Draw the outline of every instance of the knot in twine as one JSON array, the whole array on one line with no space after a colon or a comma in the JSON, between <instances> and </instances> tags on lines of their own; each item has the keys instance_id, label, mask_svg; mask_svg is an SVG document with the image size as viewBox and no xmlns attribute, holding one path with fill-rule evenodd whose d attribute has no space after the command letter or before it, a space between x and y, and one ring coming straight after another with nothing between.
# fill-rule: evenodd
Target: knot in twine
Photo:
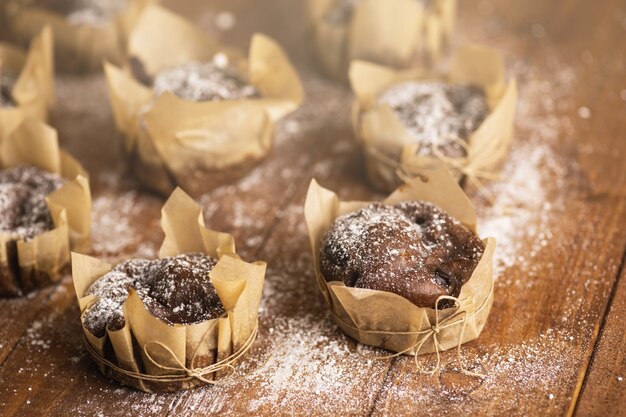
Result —
<instances>
[{"instance_id":1,"label":"knot in twine","mask_svg":"<svg viewBox=\"0 0 626 417\"><path fill-rule=\"evenodd\" d=\"M418 337L415 343L403 350L390 355L375 357L373 359L383 360L397 357L412 351L414 351L414 361L417 368L420 373L428 375L433 375L441 369L441 346L439 340L439 335L444 329L461 324L461 329L456 347L457 358L462 374L483 378L487 375L467 370L464 366L462 358L461 347L468 320L477 314L488 305L488 301L492 295L493 291L493 283L489 294L482 305L472 313L470 315L466 310L461 311L461 304L458 298L450 296L441 296L437 298L435 309L435 322L431 324L427 315L426 318L429 322L427 329L420 331L394 331L366 330L358 328L349 323L332 311L331 314L344 325L356 331L363 333L393 336L404 335L414 335ZM432 338L436 356L436 362L433 368L429 370L424 369L419 363L418 359L419 353L427 341ZM441 319L440 315L439 302L443 300L449 300L454 302L454 312L448 317Z\"/></svg>"},{"instance_id":2,"label":"knot in twine","mask_svg":"<svg viewBox=\"0 0 626 417\"><path fill-rule=\"evenodd\" d=\"M166 371L172 371L172 374L158 375L150 375L139 372L130 371L119 366L103 357L91 346L89 342L85 339L85 346L90 354L96 362L124 375L141 380L157 382L183 382L195 379L203 382L207 384L218 385L223 382L209 379L210 375L223 370L229 370L228 377L235 373L234 363L244 355L251 347L258 333L258 324L254 329L246 341L239 350L227 357L211 365L204 367L195 367L195 364L200 346L205 342L207 336L215 326L214 323L203 336L198 344L190 361L191 365L188 368L183 361L181 361L171 348L160 342L155 341L146 343L143 347L143 352L148 360L157 367ZM170 366L160 363L149 353L149 346L155 346L161 349L168 354L170 358L177 366Z\"/></svg>"},{"instance_id":3,"label":"knot in twine","mask_svg":"<svg viewBox=\"0 0 626 417\"><path fill-rule=\"evenodd\" d=\"M422 338L417 340L414 344L400 352L382 357L381 359L393 358L414 350L415 352L414 361L416 366L421 373L428 375L433 375L441 369L441 361L439 337L441 331L447 328L461 323L462 326L456 347L457 359L462 373L468 375L484 378L486 375L470 371L465 369L462 358L461 347L467 323L469 317L467 311L460 311L461 304L458 298L450 296L441 296L437 298L435 306L435 323L430 325L429 329L423 332L415 332L416 335L423 334ZM435 348L436 358L436 362L434 367L430 370L426 370L419 364L418 357L420 351L424 345L431 337ZM454 302L454 307L455 311L449 316L441 320L439 314L439 302L443 300L449 300ZM480 309L472 314L474 315L480 311ZM407 332L406 334L412 334Z\"/></svg>"},{"instance_id":4,"label":"knot in twine","mask_svg":"<svg viewBox=\"0 0 626 417\"><path fill-rule=\"evenodd\" d=\"M461 175L468 179L466 180L476 187L479 192L493 205L495 199L492 193L489 192L483 181L485 180L490 181L497 180L500 176L482 167L494 166L501 159L501 152L474 152L470 147L468 142L457 137L447 138L452 144L456 144L463 149L465 156L461 157L450 157L444 154L440 147L442 144L442 138L436 138L433 142L432 149L434 156L441 160Z\"/></svg>"},{"instance_id":5,"label":"knot in twine","mask_svg":"<svg viewBox=\"0 0 626 417\"><path fill-rule=\"evenodd\" d=\"M495 200L494 196L487 188L484 181L491 181L499 179L499 175L483 168L496 164L501 157L501 152L473 152L469 145L465 140L458 138L448 138L449 141L459 146L464 150L465 156L459 157L451 157L444 154L440 147L442 143L442 139L438 138L433 141L431 147L434 158L443 162L453 171L464 177L492 204ZM399 161L388 156L377 149L373 146L367 146L367 151L379 160L395 169L395 173L402 181L406 182L410 177L422 175L424 171L411 160L403 161ZM420 146L411 146L411 155L415 155L418 153Z\"/></svg>"}]
</instances>

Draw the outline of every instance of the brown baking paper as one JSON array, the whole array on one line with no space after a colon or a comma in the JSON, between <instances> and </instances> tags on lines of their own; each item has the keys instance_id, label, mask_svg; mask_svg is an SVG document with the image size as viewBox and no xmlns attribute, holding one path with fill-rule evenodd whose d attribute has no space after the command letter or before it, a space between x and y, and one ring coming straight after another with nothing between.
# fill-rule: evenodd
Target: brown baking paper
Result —
<instances>
[{"instance_id":1,"label":"brown baking paper","mask_svg":"<svg viewBox=\"0 0 626 417\"><path fill-rule=\"evenodd\" d=\"M456 307L437 310L418 307L400 295L389 292L348 287L339 281L327 282L320 272L320 246L327 231L336 218L364 207L371 202L341 202L335 193L322 187L313 179L310 185L305 204L305 216L312 248L317 281L334 320L346 333L361 343L382 348L402 354L415 355L437 352L457 347L478 337L484 327L493 302L492 260L495 247L495 239L489 238L484 240L486 246L482 257L468 282L463 286L457 299L446 297L455 301ZM476 216L472 205L455 180L441 163L425 176L409 179L383 202L393 204L405 201L423 200L433 203L461 222L472 231L476 232Z\"/></svg>"},{"instance_id":2,"label":"brown baking paper","mask_svg":"<svg viewBox=\"0 0 626 417\"><path fill-rule=\"evenodd\" d=\"M166 236L159 253L161 258L191 252L204 253L219 260L209 275L212 283L227 312L224 317L191 325L170 325L153 316L146 308L137 293L132 288L124 307L125 326L119 331L107 330L105 336L97 338L83 325L86 346L104 374L109 377L146 392L171 391L190 388L209 383L232 373L234 364L251 346L257 331L258 311L261 298L266 266L264 262L246 263L236 255L234 239L231 235L205 229L201 208L186 194L180 189L176 189L163 207L161 225ZM93 295L84 295L94 282L112 269L112 265L97 259L72 252L73 280L82 315L96 299Z\"/></svg>"},{"instance_id":3,"label":"brown baking paper","mask_svg":"<svg viewBox=\"0 0 626 417\"><path fill-rule=\"evenodd\" d=\"M475 45L467 45L456 50L453 55L450 69L447 74L437 75L430 71L418 70L399 71L378 65L360 61L352 63L350 74L350 79L356 99L353 111L353 117L356 134L364 149L368 176L373 185L382 190L391 191L401 183L398 172L411 176L427 172L437 158L445 161L452 173L459 179L464 176L479 187L484 179L493 179L496 175L500 164L506 157L512 137L517 98L517 87L515 79L505 80L504 65L500 54L493 49ZM375 105L379 95L396 83L411 80L440 80L444 82L475 85L483 88L491 111L479 128L467 140L467 155L462 158L451 158L441 154L434 157L418 155L419 144L414 140L404 124L388 105Z\"/></svg>"},{"instance_id":4,"label":"brown baking paper","mask_svg":"<svg viewBox=\"0 0 626 417\"><path fill-rule=\"evenodd\" d=\"M57 66L64 71L77 72L93 71L101 68L102 62L106 60L120 64L125 58L127 38L143 8L157 0L129 0L126 8L109 21L100 25L74 24L63 15L57 12L33 5L24 5L24 0L10 0L6 7L9 26L15 37L21 41L26 42L44 27L48 26L53 30Z\"/></svg>"},{"instance_id":5,"label":"brown baking paper","mask_svg":"<svg viewBox=\"0 0 626 417\"><path fill-rule=\"evenodd\" d=\"M423 64L433 64L439 60L443 50L448 44L453 30L456 11L456 0L432 0L427 5L415 0L360 0L354 7L351 17L345 22L331 22L327 16L338 0L308 0L308 12L312 26L315 52L324 71L335 79L346 80L350 63L354 60L366 60L399 68L407 68L419 62Z\"/></svg>"},{"instance_id":6,"label":"brown baking paper","mask_svg":"<svg viewBox=\"0 0 626 417\"><path fill-rule=\"evenodd\" d=\"M198 29L182 18L158 6L151 6L145 10L130 38L129 55L141 62L146 73L150 77L162 70L194 61L207 62L219 51L228 56L230 64L239 69L262 94L260 99L232 100L217 102L195 102L181 99L168 92L157 98L151 88L142 84L132 76L128 68L122 69L110 64L104 66L117 128L126 137L126 147L137 175L145 185L162 194L168 194L178 185L195 197L220 185L243 176L270 152L275 124L280 119L297 108L303 99L303 90L297 74L288 58L278 44L264 35L257 34L253 36L247 61L235 51L218 47Z\"/></svg>"},{"instance_id":7,"label":"brown baking paper","mask_svg":"<svg viewBox=\"0 0 626 417\"><path fill-rule=\"evenodd\" d=\"M87 174L78 162L59 148L56 131L42 122L28 119L12 132L0 147L0 157L2 170L22 164L34 166L62 176L67 180L62 187L49 195L46 200L52 216L55 227L28 240L5 233L0 233L0 296L18 296L59 281L69 265L71 248L78 250L86 250L89 244L91 223L91 197Z\"/></svg>"},{"instance_id":8,"label":"brown baking paper","mask_svg":"<svg viewBox=\"0 0 626 417\"><path fill-rule=\"evenodd\" d=\"M54 79L52 33L50 29L46 27L31 41L28 51L24 51L19 47L5 43L0 43L0 73L7 73L18 78L12 90L13 99L17 104L13 107L0 107L0 143L26 118L31 118L46 121L48 117L48 111L54 103Z\"/></svg>"}]
</instances>

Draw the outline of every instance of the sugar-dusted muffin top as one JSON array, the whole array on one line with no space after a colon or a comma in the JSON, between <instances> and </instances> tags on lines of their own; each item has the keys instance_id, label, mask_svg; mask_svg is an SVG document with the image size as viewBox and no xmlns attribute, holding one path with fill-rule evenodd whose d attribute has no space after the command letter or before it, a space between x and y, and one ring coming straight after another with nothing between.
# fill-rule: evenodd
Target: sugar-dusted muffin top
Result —
<instances>
[{"instance_id":1,"label":"sugar-dusted muffin top","mask_svg":"<svg viewBox=\"0 0 626 417\"><path fill-rule=\"evenodd\" d=\"M225 56L218 54L212 62L194 62L168 69L160 72L154 77L153 86L157 96L167 91L172 92L179 97L191 101L217 101L259 98L261 95L257 88L249 84L245 77L229 64Z\"/></svg>"},{"instance_id":2,"label":"sugar-dusted muffin top","mask_svg":"<svg viewBox=\"0 0 626 417\"><path fill-rule=\"evenodd\" d=\"M53 221L45 199L49 194L63 186L64 179L58 175L32 166L19 166L0 171L0 233L7 234L27 240L54 227Z\"/></svg>"},{"instance_id":3,"label":"sugar-dusted muffin top","mask_svg":"<svg viewBox=\"0 0 626 417\"><path fill-rule=\"evenodd\" d=\"M466 151L459 141L466 141L469 137L480 125L488 114L489 108L484 92L480 87L465 85L451 84L429 81L409 81L396 84L381 94L377 101L380 105L385 104L389 105L408 129L416 142L422 145L419 151L421 155L432 156L435 144L446 155L450 157L461 157L466 155Z\"/></svg>"},{"instance_id":4,"label":"sugar-dusted muffin top","mask_svg":"<svg viewBox=\"0 0 626 417\"><path fill-rule=\"evenodd\" d=\"M49 10L64 15L71 24L81 25L100 26L109 22L117 15L128 6L129 0L22 0L22 4L29 6L34 6Z\"/></svg>"},{"instance_id":5,"label":"sugar-dusted muffin top","mask_svg":"<svg viewBox=\"0 0 626 417\"><path fill-rule=\"evenodd\" d=\"M124 325L123 305L127 298L129 289L134 288L151 314L169 324L192 324L220 317L225 311L208 274L217 263L215 259L203 254L191 253L155 260L135 259L123 262L93 283L87 291L85 295L97 295L97 301L86 310L83 316L83 323L92 334L101 338L107 329L119 331Z\"/></svg>"},{"instance_id":6,"label":"sugar-dusted muffin top","mask_svg":"<svg viewBox=\"0 0 626 417\"><path fill-rule=\"evenodd\" d=\"M443 295L457 297L462 287L470 278L484 252L484 244L478 236L433 204L426 202L410 201L394 205L374 203L354 212L338 217L331 226L322 241L320 262L321 271L326 281L342 281L346 286L392 292L402 296L418 306L434 308L438 297ZM440 307L448 307L450 302L441 302Z\"/></svg>"},{"instance_id":7,"label":"sugar-dusted muffin top","mask_svg":"<svg viewBox=\"0 0 626 417\"><path fill-rule=\"evenodd\" d=\"M5 107L14 107L16 103L15 102L12 93L14 86L16 82L16 78L6 73L0 72L0 108Z\"/></svg>"}]
</instances>

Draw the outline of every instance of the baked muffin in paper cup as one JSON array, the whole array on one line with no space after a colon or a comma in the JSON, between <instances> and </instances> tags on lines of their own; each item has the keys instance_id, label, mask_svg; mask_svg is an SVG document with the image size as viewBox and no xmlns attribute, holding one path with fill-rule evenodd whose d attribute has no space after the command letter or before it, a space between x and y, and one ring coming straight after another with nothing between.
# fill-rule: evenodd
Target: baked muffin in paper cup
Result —
<instances>
[{"instance_id":1,"label":"baked muffin in paper cup","mask_svg":"<svg viewBox=\"0 0 626 417\"><path fill-rule=\"evenodd\" d=\"M257 334L258 311L262 294L266 264L262 262L246 263L236 255L234 238L230 235L205 229L201 208L182 189L176 189L163 207L161 223L165 236L159 255L162 261L177 256L208 256L217 261L206 277L223 307L218 317L188 324L173 324L154 312L159 305L150 303L151 292L140 294L141 289L134 283L122 288L122 316L115 326L109 321L102 324L102 335L88 321L90 309L98 307L99 297L89 289L112 270L113 266L103 261L76 253L72 254L72 274L80 308L86 347L104 375L125 384L147 392L172 391L216 383L235 372L234 365L250 348ZM179 281L176 291L186 291L184 274L172 278Z\"/></svg>"},{"instance_id":2,"label":"baked muffin in paper cup","mask_svg":"<svg viewBox=\"0 0 626 417\"><path fill-rule=\"evenodd\" d=\"M384 191L391 191L401 183L399 173L411 176L428 171L435 160L443 160L458 179L464 177L479 186L483 181L496 177L501 163L506 157L512 137L517 98L517 87L515 79L506 80L502 57L496 50L478 45L466 45L454 51L449 70L443 74L421 69L397 70L366 62L358 61L353 63L350 70L350 80L356 99L353 108L353 123L357 137L363 148L368 176L373 185ZM402 90L410 84L418 88L432 84L451 86L474 91L481 96L484 109L483 117L476 121L474 129L466 132L466 138L458 138L446 145L447 138L438 133L427 136L427 142L413 135L406 121L387 103L381 100L386 93L395 89ZM425 107L426 116L431 116L439 110ZM457 149L454 153L447 153L443 146ZM447 122L444 117L435 127L439 128Z\"/></svg>"},{"instance_id":3,"label":"baked muffin in paper cup","mask_svg":"<svg viewBox=\"0 0 626 417\"><path fill-rule=\"evenodd\" d=\"M58 176L60 188L44 196L52 222L50 226L26 236L14 230L0 230L0 297L19 296L57 282L69 268L71 249L86 250L89 245L91 225L91 197L87 174L80 164L72 157L59 148L56 131L42 122L28 118L19 125L0 146L0 158L2 171L27 167L44 171ZM15 186L19 188L24 184L8 184L2 183L0 188L5 196L3 200L3 220L5 220L11 207L6 197L11 197L11 187Z\"/></svg>"},{"instance_id":4,"label":"baked muffin in paper cup","mask_svg":"<svg viewBox=\"0 0 626 417\"><path fill-rule=\"evenodd\" d=\"M421 308L403 296L391 292L345 286L343 281L327 281L321 271L321 246L327 233L337 218L368 206L372 202L341 202L335 193L320 186L313 180L309 188L305 205L305 216L312 250L317 281L334 321L347 334L361 343L390 350L398 354L417 355L457 348L462 344L477 338L485 326L493 301L493 284L492 261L496 239L490 238L483 240L484 251L471 275L461 288L458 297L439 297L434 304L438 308ZM476 217L473 206L456 181L441 163L426 175L407 180L385 200L385 204L397 204L402 202L421 201L432 203L457 220L469 230L476 233Z\"/></svg>"},{"instance_id":5,"label":"baked muffin in paper cup","mask_svg":"<svg viewBox=\"0 0 626 417\"><path fill-rule=\"evenodd\" d=\"M52 34L50 28L44 28L37 36L33 38L27 51L23 50L18 46L7 43L0 43L0 142L26 118L30 118L47 121L48 111L55 102L54 89L54 75Z\"/></svg>"},{"instance_id":6,"label":"baked muffin in paper cup","mask_svg":"<svg viewBox=\"0 0 626 417\"><path fill-rule=\"evenodd\" d=\"M87 72L100 69L104 60L121 63L125 56L127 38L137 18L145 6L157 0L109 0L105 1L89 0L9 0L6 5L7 21L11 31L18 40L26 42L47 25L53 30L57 68L70 72Z\"/></svg>"},{"instance_id":7,"label":"baked muffin in paper cup","mask_svg":"<svg viewBox=\"0 0 626 417\"><path fill-rule=\"evenodd\" d=\"M219 47L189 22L161 7L151 5L142 14L130 38L129 53L131 59L124 69L110 64L105 65L111 102L118 130L124 135L126 148L137 176L149 188L167 196L177 185L192 195L196 196L225 183L242 177L255 165L268 155L272 147L274 127L277 121L297 108L303 99L303 90L298 76L288 58L279 45L264 35L257 34L252 37L248 60L233 50ZM214 64L237 73L245 84L242 88L254 91L254 95L229 99L196 99L175 95L170 89L159 92L151 85L156 76L190 66ZM191 94L203 90L190 90Z\"/></svg>"},{"instance_id":8,"label":"baked muffin in paper cup","mask_svg":"<svg viewBox=\"0 0 626 417\"><path fill-rule=\"evenodd\" d=\"M322 68L327 75L339 80L346 80L350 62L354 60L366 60L398 68L410 67L417 64L432 65L438 61L444 48L448 45L454 29L456 10L456 0L319 0L308 0L308 12L312 27L315 52Z\"/></svg>"}]
</instances>

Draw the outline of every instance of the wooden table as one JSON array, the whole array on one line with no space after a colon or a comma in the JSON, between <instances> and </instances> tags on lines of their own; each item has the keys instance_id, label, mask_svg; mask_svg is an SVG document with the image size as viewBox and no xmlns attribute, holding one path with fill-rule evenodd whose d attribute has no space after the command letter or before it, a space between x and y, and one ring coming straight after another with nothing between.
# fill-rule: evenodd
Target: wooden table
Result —
<instances>
[{"instance_id":1,"label":"wooden table","mask_svg":"<svg viewBox=\"0 0 626 417\"><path fill-rule=\"evenodd\" d=\"M143 394L102 378L82 346L79 313L70 277L58 285L22 299L0 300L0 415L122 416L193 415L626 415L626 335L624 328L626 301L626 46L626 3L616 0L592 1L499 0L461 1L456 42L471 40L500 48L505 55L509 74L518 78L520 94L515 140L501 179L487 188L496 198L490 202L475 190L468 190L479 211L481 234L497 237L495 305L481 338L462 347L464 365L487 373L482 379L460 373L455 352L442 353L442 371L435 376L420 375L411 357L379 359L383 352L357 345L331 323L314 280L302 209L307 185L313 176L346 199L381 198L366 185L360 153L354 143L349 120L350 90L318 76L309 53L303 3L293 0L222 0L169 3L223 42L245 48L253 31L262 31L282 42L301 71L307 94L305 106L279 125L274 154L242 181L222 187L200 198L208 226L235 234L239 250L247 260L262 259L269 263L258 341L238 369L242 377L225 385L163 395ZM154 256L162 238L158 222L163 199L143 191L127 173L111 118L102 74L83 77L58 76L58 105L51 122L59 129L62 144L90 170L94 197L93 254L115 260L131 256ZM224 29L229 19L217 13L227 10L235 14L235 28ZM433 365L433 356L418 358L423 366Z\"/></svg>"}]
</instances>

